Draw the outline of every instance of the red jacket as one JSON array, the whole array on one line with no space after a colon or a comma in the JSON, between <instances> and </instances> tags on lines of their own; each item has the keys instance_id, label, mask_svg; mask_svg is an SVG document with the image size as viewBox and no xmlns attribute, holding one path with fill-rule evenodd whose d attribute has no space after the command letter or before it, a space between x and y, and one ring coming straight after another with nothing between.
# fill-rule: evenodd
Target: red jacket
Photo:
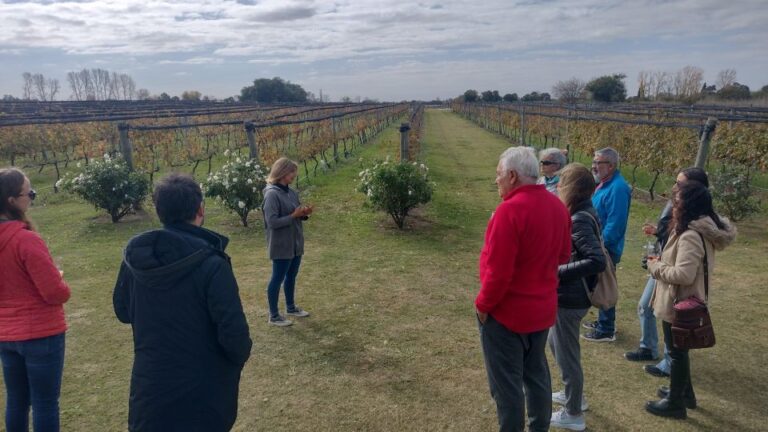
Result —
<instances>
[{"instance_id":1,"label":"red jacket","mask_svg":"<svg viewBox=\"0 0 768 432\"><path fill-rule=\"evenodd\" d=\"M547 191L543 185L527 185L515 189L505 197L489 221L479 262L481 288L475 301L477 310L488 314L514 333L529 333L544 330L552 326L555 321L557 305L558 265L569 262L571 247L571 220L568 210L555 195Z\"/></svg>"},{"instance_id":2,"label":"red jacket","mask_svg":"<svg viewBox=\"0 0 768 432\"><path fill-rule=\"evenodd\" d=\"M24 223L16 221L0 223L0 341L20 341L40 338L60 334L67 330L63 306L70 296L70 289L64 281L54 263L43 239L35 232L28 229Z\"/></svg>"}]
</instances>

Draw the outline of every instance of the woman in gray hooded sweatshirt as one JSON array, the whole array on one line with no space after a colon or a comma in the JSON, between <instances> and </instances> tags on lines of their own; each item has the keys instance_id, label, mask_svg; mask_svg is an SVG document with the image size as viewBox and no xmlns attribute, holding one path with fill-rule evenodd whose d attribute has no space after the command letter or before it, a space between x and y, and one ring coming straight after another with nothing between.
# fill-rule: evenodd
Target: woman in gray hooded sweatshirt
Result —
<instances>
[{"instance_id":1,"label":"woman in gray hooded sweatshirt","mask_svg":"<svg viewBox=\"0 0 768 432\"><path fill-rule=\"evenodd\" d=\"M314 209L310 206L301 206L297 192L289 187L297 175L298 164L283 156L273 164L267 180L269 184L264 190L264 202L262 206L265 224L266 237L269 257L273 264L272 276L267 288L267 294L270 313L269 324L277 326L290 326L293 322L278 313L279 286L283 285L285 293L286 315L298 317L308 317L309 313L296 306L294 299L295 283L304 250L304 243L302 221L307 219Z\"/></svg>"}]
</instances>

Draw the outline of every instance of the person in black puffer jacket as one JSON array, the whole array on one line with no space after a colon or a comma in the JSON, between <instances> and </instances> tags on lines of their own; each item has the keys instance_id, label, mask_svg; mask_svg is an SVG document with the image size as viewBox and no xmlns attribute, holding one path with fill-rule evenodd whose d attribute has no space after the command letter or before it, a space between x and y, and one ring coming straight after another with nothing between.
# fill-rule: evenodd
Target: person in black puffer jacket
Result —
<instances>
[{"instance_id":1,"label":"person in black puffer jacket","mask_svg":"<svg viewBox=\"0 0 768 432\"><path fill-rule=\"evenodd\" d=\"M586 291L595 289L598 274L606 269L606 259L602 249L596 212L592 205L591 198L596 186L591 172L582 164L568 164L561 173L558 188L559 196L570 212L572 221L572 251L569 263L559 266L558 307L556 324L550 329L548 343L561 372L565 390L552 394L553 402L561 404L564 408L552 414L551 426L579 430L586 429L583 411L589 408L583 394L583 374L580 362L579 327L582 320L592 305Z\"/></svg>"},{"instance_id":2,"label":"person in black puffer jacket","mask_svg":"<svg viewBox=\"0 0 768 432\"><path fill-rule=\"evenodd\" d=\"M252 343L229 256L225 252L228 238L202 227L204 216L203 196L199 184L189 175L171 174L155 186L153 200L163 227L137 235L127 244L113 295L114 311L119 320L132 326L134 353L128 409L128 431L135 432L224 432L231 430L237 416L239 387L241 372L250 355Z\"/></svg>"}]
</instances>

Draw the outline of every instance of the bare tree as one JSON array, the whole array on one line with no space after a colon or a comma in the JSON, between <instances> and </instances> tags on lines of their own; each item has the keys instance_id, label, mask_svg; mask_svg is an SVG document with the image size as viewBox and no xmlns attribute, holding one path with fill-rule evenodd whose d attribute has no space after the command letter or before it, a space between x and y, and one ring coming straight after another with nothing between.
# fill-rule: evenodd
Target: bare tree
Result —
<instances>
[{"instance_id":1,"label":"bare tree","mask_svg":"<svg viewBox=\"0 0 768 432\"><path fill-rule=\"evenodd\" d=\"M552 88L553 94L560 101L568 103L574 103L583 97L586 84L585 82L575 77L565 81L558 81Z\"/></svg>"},{"instance_id":2,"label":"bare tree","mask_svg":"<svg viewBox=\"0 0 768 432\"><path fill-rule=\"evenodd\" d=\"M48 79L47 82L49 98L49 101L54 101L60 89L60 83L58 79Z\"/></svg>"},{"instance_id":3,"label":"bare tree","mask_svg":"<svg viewBox=\"0 0 768 432\"><path fill-rule=\"evenodd\" d=\"M86 99L86 91L85 84L81 78L81 74L78 72L71 71L67 73L67 81L69 85L70 89L72 93L71 98L77 101L82 101Z\"/></svg>"},{"instance_id":4,"label":"bare tree","mask_svg":"<svg viewBox=\"0 0 768 432\"><path fill-rule=\"evenodd\" d=\"M688 99L697 96L702 88L703 78L703 71L701 68L693 66L687 66L680 70L679 70L675 76L674 83L675 96L680 99Z\"/></svg>"},{"instance_id":5,"label":"bare tree","mask_svg":"<svg viewBox=\"0 0 768 432\"><path fill-rule=\"evenodd\" d=\"M717 79L716 81L716 85L718 89L722 89L729 86L734 84L736 82L737 74L736 69L724 69L718 73Z\"/></svg>"},{"instance_id":6,"label":"bare tree","mask_svg":"<svg viewBox=\"0 0 768 432\"><path fill-rule=\"evenodd\" d=\"M142 88L143 89L139 89L136 93L136 99L139 100L146 100L150 99L150 94L149 90Z\"/></svg>"},{"instance_id":7,"label":"bare tree","mask_svg":"<svg viewBox=\"0 0 768 432\"><path fill-rule=\"evenodd\" d=\"M135 87L135 83L132 78L127 74L119 74L118 78L123 100L133 100L134 96L136 92Z\"/></svg>"},{"instance_id":8,"label":"bare tree","mask_svg":"<svg viewBox=\"0 0 768 432\"><path fill-rule=\"evenodd\" d=\"M38 100L44 101L48 101L48 93L47 82L43 74L38 73L32 75L33 87Z\"/></svg>"},{"instance_id":9,"label":"bare tree","mask_svg":"<svg viewBox=\"0 0 768 432\"><path fill-rule=\"evenodd\" d=\"M638 91L637 95L638 99L643 100L650 97L650 90L651 72L647 71L640 71L637 78L638 84Z\"/></svg>"},{"instance_id":10,"label":"bare tree","mask_svg":"<svg viewBox=\"0 0 768 432\"><path fill-rule=\"evenodd\" d=\"M31 100L32 98L34 85L32 77L32 74L28 72L24 72L22 75L23 79L23 86L22 99L27 100Z\"/></svg>"},{"instance_id":11,"label":"bare tree","mask_svg":"<svg viewBox=\"0 0 768 432\"><path fill-rule=\"evenodd\" d=\"M652 71L650 73L648 95L655 99L657 99L665 94L672 94L671 88L672 86L671 77L669 73L665 71Z\"/></svg>"}]
</instances>

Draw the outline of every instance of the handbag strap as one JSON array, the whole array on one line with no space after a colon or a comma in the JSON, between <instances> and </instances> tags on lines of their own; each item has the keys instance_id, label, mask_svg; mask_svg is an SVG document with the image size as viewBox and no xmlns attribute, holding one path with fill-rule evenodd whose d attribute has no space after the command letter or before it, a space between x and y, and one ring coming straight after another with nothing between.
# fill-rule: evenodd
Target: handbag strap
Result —
<instances>
[{"instance_id":1,"label":"handbag strap","mask_svg":"<svg viewBox=\"0 0 768 432\"><path fill-rule=\"evenodd\" d=\"M708 300L709 275L708 271L709 269L708 263L708 259L706 243L702 234L698 233L702 241L704 249L704 255L703 259L704 269L705 297L705 302L709 301Z\"/></svg>"}]
</instances>

